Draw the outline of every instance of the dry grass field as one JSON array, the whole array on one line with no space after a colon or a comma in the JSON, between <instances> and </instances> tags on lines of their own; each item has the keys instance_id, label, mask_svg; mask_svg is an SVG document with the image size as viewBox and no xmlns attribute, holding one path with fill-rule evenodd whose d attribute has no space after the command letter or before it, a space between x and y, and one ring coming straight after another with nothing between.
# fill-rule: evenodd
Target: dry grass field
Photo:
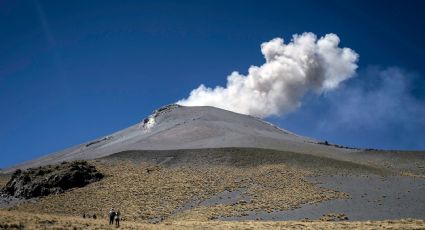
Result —
<instances>
[{"instance_id":1,"label":"dry grass field","mask_svg":"<svg viewBox=\"0 0 425 230\"><path fill-rule=\"evenodd\" d=\"M351 199L350 195L344 192L323 188L307 179L308 176L346 174L385 175L395 173L383 169L306 155L255 149L220 149L174 152L128 152L117 154L107 158L90 161L105 177L101 180L80 188L74 188L63 193L34 199L0 210L0 229L114 229L107 222L107 214L111 206L120 209L123 219L121 229L128 229L270 229L425 229L425 220L406 219L386 221L350 221L336 221L345 219L324 217L305 221L264 221L260 219L247 221L224 221L220 218L233 217L243 217L251 213L269 213L297 208L304 204L311 204L334 199ZM96 214L97 219L83 219L82 214L91 215ZM0 185L4 185L8 178L6 174L0 177ZM335 215L344 217L345 213L336 213Z\"/></svg>"},{"instance_id":2,"label":"dry grass field","mask_svg":"<svg viewBox=\"0 0 425 230\"><path fill-rule=\"evenodd\" d=\"M0 188L6 185L6 184L9 180L10 179L10 175L8 174L1 174L0 172Z\"/></svg>"},{"instance_id":3,"label":"dry grass field","mask_svg":"<svg viewBox=\"0 0 425 230\"><path fill-rule=\"evenodd\" d=\"M297 207L301 204L319 202L324 200L348 197L344 193L321 188L303 179L309 172L300 169L292 168L284 164L270 164L251 167L216 166L204 167L191 167L187 166L173 167L156 166L142 163L137 165L127 161L119 162L94 162L99 171L106 175L104 179L82 188L75 189L59 195L48 196L32 202L28 202L12 208L14 210L41 213L80 216L84 213L95 214L99 217L104 218L111 207L119 208L125 220L148 222L179 220L191 220L204 221L220 217L244 215L246 211L261 211L284 210ZM246 197L250 200L239 200L226 204L209 205L209 206L195 205L200 201L205 200L220 192L242 190L242 197ZM188 203L192 203L197 207L186 210L181 208Z\"/></svg>"},{"instance_id":4,"label":"dry grass field","mask_svg":"<svg viewBox=\"0 0 425 230\"><path fill-rule=\"evenodd\" d=\"M122 222L119 229L202 229L366 229L425 229L425 220L418 220L409 219L405 220L390 221L336 222L331 222L315 221L311 222L293 221L239 221L235 222L227 221L179 221L156 224L139 223L135 222L127 221ZM76 217L42 214L32 214L24 212L4 211L0 211L0 229L76 229L85 229L90 230L99 229L118 229L114 226L108 225L107 220L101 219L84 219L80 217Z\"/></svg>"}]
</instances>

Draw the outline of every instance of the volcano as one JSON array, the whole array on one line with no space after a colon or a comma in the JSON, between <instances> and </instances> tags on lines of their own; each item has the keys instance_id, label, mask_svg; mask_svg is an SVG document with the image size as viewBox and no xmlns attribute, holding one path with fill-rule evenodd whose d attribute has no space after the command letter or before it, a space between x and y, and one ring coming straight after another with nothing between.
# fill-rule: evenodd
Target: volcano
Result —
<instances>
[{"instance_id":1,"label":"volcano","mask_svg":"<svg viewBox=\"0 0 425 230\"><path fill-rule=\"evenodd\" d=\"M65 161L86 160L104 176L101 180L82 187L70 189L58 195L50 195L25 203L0 197L0 207L10 207L22 216L22 212L41 212L54 215L58 213L75 216L90 212L106 219L105 213L113 206L120 206L127 219L139 223L160 223L166 221L194 220L207 221L215 219L226 220L298 220L302 219L339 220L377 220L411 218L424 218L423 191L425 184L425 151L394 151L355 149L331 144L295 134L255 117L236 113L213 107L189 107L172 104L158 109L135 125L109 135L9 168L5 172L43 166L26 172L47 172L51 174L33 173L41 182L53 180L58 172L54 169L63 167ZM10 174L0 174L0 185L10 178ZM23 182L36 181L23 178Z\"/></svg>"},{"instance_id":2,"label":"volcano","mask_svg":"<svg viewBox=\"0 0 425 230\"><path fill-rule=\"evenodd\" d=\"M327 142L321 142L295 134L252 116L240 114L218 108L205 106L193 107L182 106L175 104L159 108L139 123L127 128L109 135L60 151L45 156L16 166L10 169L34 167L66 161L94 159L104 157L119 152L131 150L161 150L221 148L236 147L273 149L297 153L310 154L333 157L340 157L358 150L329 145Z\"/></svg>"}]
</instances>

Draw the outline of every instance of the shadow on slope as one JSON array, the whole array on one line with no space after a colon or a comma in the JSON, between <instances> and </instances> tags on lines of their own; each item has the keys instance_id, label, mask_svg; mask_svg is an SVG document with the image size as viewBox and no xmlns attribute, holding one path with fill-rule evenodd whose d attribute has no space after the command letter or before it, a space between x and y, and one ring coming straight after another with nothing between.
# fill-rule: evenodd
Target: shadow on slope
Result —
<instances>
[{"instance_id":1,"label":"shadow on slope","mask_svg":"<svg viewBox=\"0 0 425 230\"><path fill-rule=\"evenodd\" d=\"M381 167L374 166L348 161L339 160L320 156L282 151L256 148L219 148L215 149L191 149L169 150L146 150L124 151L102 158L102 160L115 161L129 160L134 163L138 164L142 162L148 162L152 164L160 165L168 167L175 167L187 165L192 167L196 166L217 165L243 167L248 167L271 164L278 164L283 163L295 167L304 168L316 173L339 173L343 174L358 173L372 173L380 175L385 175L396 174L397 172Z\"/></svg>"}]
</instances>

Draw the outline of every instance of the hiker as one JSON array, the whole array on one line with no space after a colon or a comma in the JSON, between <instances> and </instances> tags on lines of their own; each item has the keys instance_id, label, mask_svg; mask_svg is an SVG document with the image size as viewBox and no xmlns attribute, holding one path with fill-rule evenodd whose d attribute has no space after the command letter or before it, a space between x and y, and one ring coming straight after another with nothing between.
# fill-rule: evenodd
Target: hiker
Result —
<instances>
[{"instance_id":1,"label":"hiker","mask_svg":"<svg viewBox=\"0 0 425 230\"><path fill-rule=\"evenodd\" d=\"M115 222L117 227L119 227L120 221L120 212L118 208L115 214Z\"/></svg>"},{"instance_id":2,"label":"hiker","mask_svg":"<svg viewBox=\"0 0 425 230\"><path fill-rule=\"evenodd\" d=\"M116 213L113 207L112 207L109 213L109 223L111 226L114 222L114 219L116 215Z\"/></svg>"},{"instance_id":3,"label":"hiker","mask_svg":"<svg viewBox=\"0 0 425 230\"><path fill-rule=\"evenodd\" d=\"M93 214L93 217L91 218L96 219L97 218L96 214Z\"/></svg>"}]
</instances>

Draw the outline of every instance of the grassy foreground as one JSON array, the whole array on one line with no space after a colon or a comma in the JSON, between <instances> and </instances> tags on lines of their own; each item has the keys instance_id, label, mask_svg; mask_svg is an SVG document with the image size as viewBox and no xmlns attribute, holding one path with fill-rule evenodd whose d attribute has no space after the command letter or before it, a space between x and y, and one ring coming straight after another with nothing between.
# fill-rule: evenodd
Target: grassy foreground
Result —
<instances>
[{"instance_id":1,"label":"grassy foreground","mask_svg":"<svg viewBox=\"0 0 425 230\"><path fill-rule=\"evenodd\" d=\"M325 222L315 221L311 222L291 221L243 221L239 222L221 221L179 221L156 224L139 223L128 221L123 221L119 229L283 229L373 229L425 229L425 220L416 220L408 219L406 220L385 221L345 222ZM8 211L0 211L0 229L92 229L116 229L116 227L108 225L107 220L103 219L94 220L68 216L64 216L44 214L33 214L24 212Z\"/></svg>"},{"instance_id":2,"label":"grassy foreground","mask_svg":"<svg viewBox=\"0 0 425 230\"><path fill-rule=\"evenodd\" d=\"M108 225L107 214L111 207L119 208L122 214L121 229L340 229L425 229L425 220L404 219L381 221L326 221L326 219L309 221L264 221L260 219L253 221L225 221L217 220L223 217L241 217L249 213L281 211L296 208L304 204L313 204L328 200L350 198L348 193L325 188L306 179L307 176L344 174L351 175L386 175L389 170L307 155L256 149L205 149L205 150L150 152L125 152L103 159L91 161L105 177L101 180L80 188L75 188L58 195L52 195L28 201L9 207L0 208L0 229L116 229L116 227ZM11 175L0 175L0 187L4 185ZM96 214L97 220L81 218L83 213L90 215ZM239 192L232 198L231 192Z\"/></svg>"}]
</instances>

